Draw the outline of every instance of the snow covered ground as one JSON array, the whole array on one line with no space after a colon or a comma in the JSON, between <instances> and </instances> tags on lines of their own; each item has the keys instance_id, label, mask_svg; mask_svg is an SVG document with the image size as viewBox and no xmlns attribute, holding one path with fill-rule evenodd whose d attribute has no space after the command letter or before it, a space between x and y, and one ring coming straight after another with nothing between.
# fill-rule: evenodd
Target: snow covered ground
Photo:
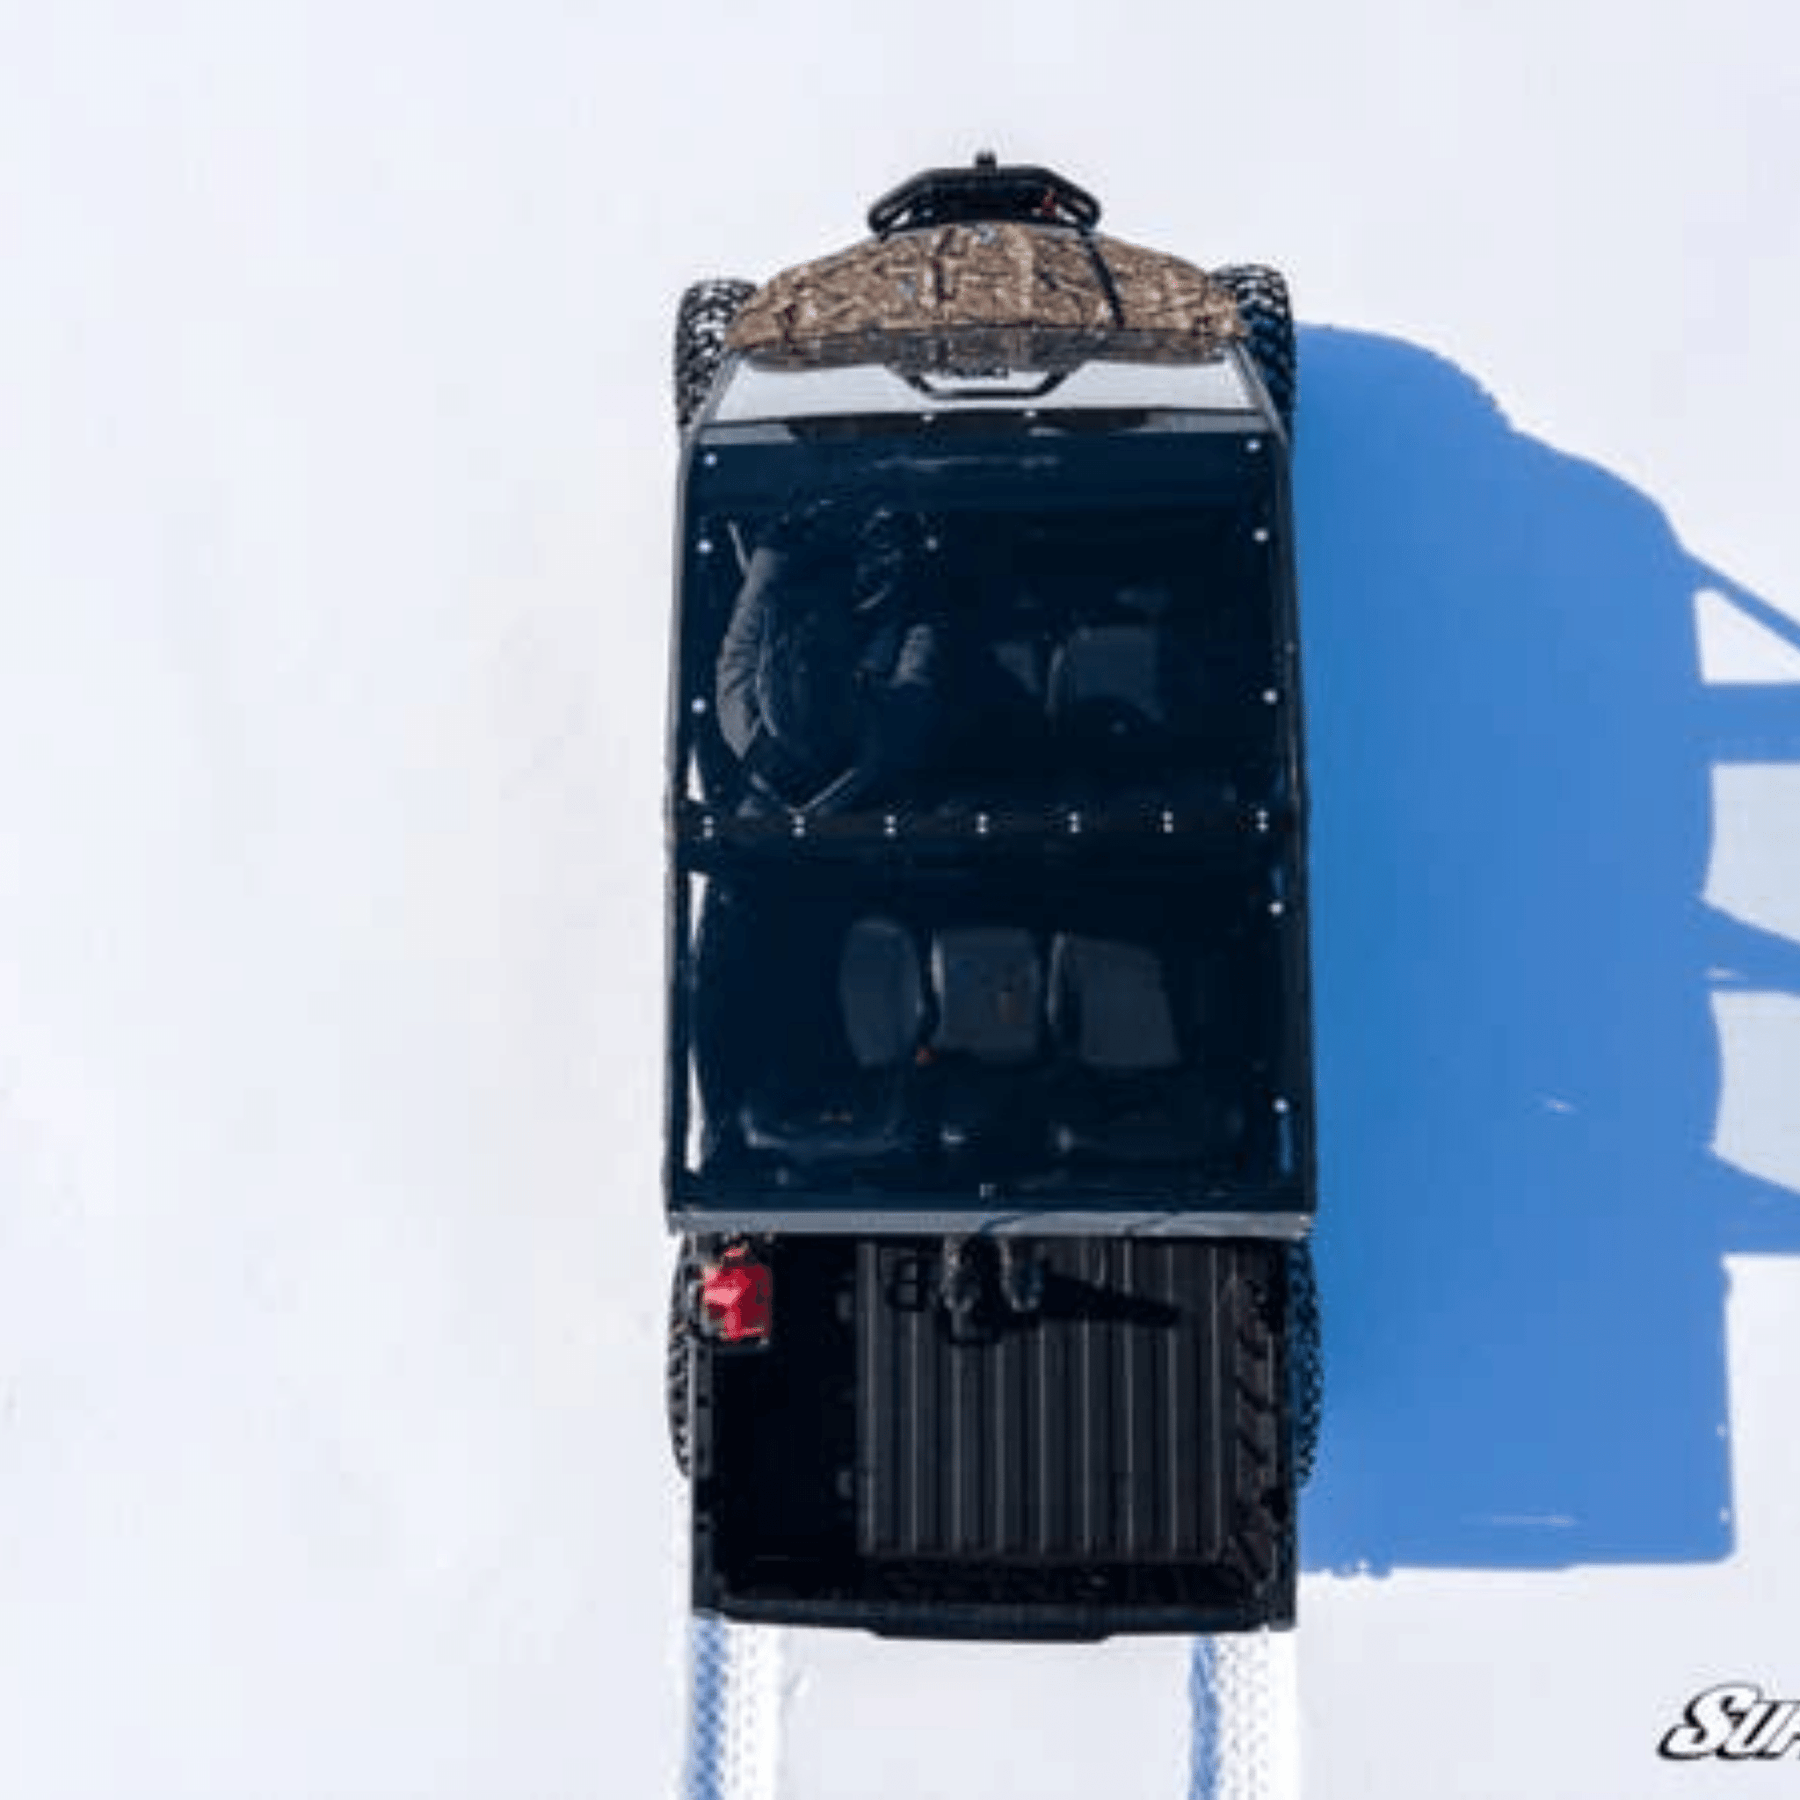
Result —
<instances>
[{"instance_id":1,"label":"snow covered ground","mask_svg":"<svg viewBox=\"0 0 1800 1800\"><path fill-rule=\"evenodd\" d=\"M1692 1694L1734 1678L1800 1697L1800 1463L1787 1384L1800 1344L1800 508L1791 503L1800 67L1773 5L1423 4L842 9L704 4L627 21L588 0L469 5L74 1L0 9L0 1790L25 1800L555 1800L670 1791L687 1732L676 1491L662 1441L659 1343L666 1268L657 1203L660 741L672 450L665 372L671 297L699 274L758 275L856 236L865 200L918 167L975 150L1055 163L1103 196L1109 229L1208 261L1281 262L1303 315L1300 515L1314 778L1330 1402L1294 1663L1307 1800L1737 1793L1753 1772L1655 1756ZM1194 1765L1188 1646L926 1650L821 1636L786 1644L779 1796L1188 1794Z\"/></svg>"}]
</instances>

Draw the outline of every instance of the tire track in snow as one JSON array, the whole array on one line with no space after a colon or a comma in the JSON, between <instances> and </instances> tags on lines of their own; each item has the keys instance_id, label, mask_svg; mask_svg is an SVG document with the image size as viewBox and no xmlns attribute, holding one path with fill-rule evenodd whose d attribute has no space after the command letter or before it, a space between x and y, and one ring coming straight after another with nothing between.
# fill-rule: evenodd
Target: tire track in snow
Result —
<instances>
[{"instance_id":1,"label":"tire track in snow","mask_svg":"<svg viewBox=\"0 0 1800 1800\"><path fill-rule=\"evenodd\" d=\"M1298 1800L1300 1789L1296 1649L1292 1632L1194 1639L1189 1674L1191 1725L1188 1800Z\"/></svg>"},{"instance_id":2,"label":"tire track in snow","mask_svg":"<svg viewBox=\"0 0 1800 1800\"><path fill-rule=\"evenodd\" d=\"M781 1728L780 1691L783 1634L779 1628L734 1624L716 1616L700 1614L690 1620L690 1707L687 1763L681 1791L682 1800L776 1800Z\"/></svg>"}]
</instances>

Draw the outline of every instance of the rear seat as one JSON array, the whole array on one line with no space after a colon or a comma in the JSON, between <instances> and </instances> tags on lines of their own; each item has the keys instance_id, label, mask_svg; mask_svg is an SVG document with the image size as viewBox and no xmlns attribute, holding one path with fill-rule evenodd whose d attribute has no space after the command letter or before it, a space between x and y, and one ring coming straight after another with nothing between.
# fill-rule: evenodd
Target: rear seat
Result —
<instances>
[{"instance_id":1,"label":"rear seat","mask_svg":"<svg viewBox=\"0 0 1800 1800\"><path fill-rule=\"evenodd\" d=\"M1044 982L1038 945L1031 932L1011 927L959 927L933 933L929 965L938 1018L929 1044L934 1054L970 1057L981 1064L1005 1066L1027 1063L1041 1056L1044 1040Z\"/></svg>"},{"instance_id":2,"label":"rear seat","mask_svg":"<svg viewBox=\"0 0 1800 1800\"><path fill-rule=\"evenodd\" d=\"M908 1109L908 1079L928 1014L918 955L910 930L884 916L866 916L851 924L840 945L835 978L840 1041L807 1047L811 1055L778 1054L771 1059L784 1073L752 1088L739 1111L740 1132L748 1149L777 1152L796 1161L879 1160L913 1148L916 1133ZM810 1064L809 1074L796 1081L789 1072L797 1064Z\"/></svg>"},{"instance_id":3,"label":"rear seat","mask_svg":"<svg viewBox=\"0 0 1800 1800\"><path fill-rule=\"evenodd\" d=\"M1017 927L983 926L939 929L931 939L930 967L938 1020L929 1042L931 1105L939 1150L955 1161L977 1169L1042 1165L1047 1155L1042 1094L1049 1055L1042 950L1035 934Z\"/></svg>"},{"instance_id":4,"label":"rear seat","mask_svg":"<svg viewBox=\"0 0 1800 1800\"><path fill-rule=\"evenodd\" d=\"M777 1074L750 1089L738 1113L743 1143L799 1163L904 1160L935 1151L974 1168L1041 1170L1055 1161L1177 1162L1215 1160L1243 1139L1244 1109L1233 1099L1206 1096L1183 1040L1194 1002L1175 993L1166 959L1145 944L1076 933L1058 933L1048 943L1024 928L997 925L945 926L924 934L889 916L871 915L853 921L838 941L835 970L825 963L819 978L835 983L835 1041L770 1057Z\"/></svg>"},{"instance_id":5,"label":"rear seat","mask_svg":"<svg viewBox=\"0 0 1800 1800\"><path fill-rule=\"evenodd\" d=\"M1051 948L1048 1017L1062 1055L1048 1129L1053 1150L1065 1159L1130 1162L1208 1162L1241 1142L1246 1117L1234 1098L1213 1094L1197 1081L1181 1044L1182 1017L1165 959L1143 944L1061 933Z\"/></svg>"},{"instance_id":6,"label":"rear seat","mask_svg":"<svg viewBox=\"0 0 1800 1800\"><path fill-rule=\"evenodd\" d=\"M999 926L947 927L931 933L923 959L911 929L885 916L855 920L840 942L836 971L837 1011L843 1033L798 1084L788 1076L752 1089L739 1112L744 1144L802 1161L868 1160L921 1150L935 1132L939 1148L950 1154L1005 1149L1011 1154L1042 1151L1041 1102L1029 1091L1031 1065L1048 1062L1044 973L1038 940L1028 930Z\"/></svg>"}]
</instances>

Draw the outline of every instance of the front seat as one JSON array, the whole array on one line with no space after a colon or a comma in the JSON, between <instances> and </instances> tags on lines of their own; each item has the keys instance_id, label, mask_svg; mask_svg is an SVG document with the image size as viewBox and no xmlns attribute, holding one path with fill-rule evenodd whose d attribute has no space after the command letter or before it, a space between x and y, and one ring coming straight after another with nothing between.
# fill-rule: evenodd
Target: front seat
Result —
<instances>
[{"instance_id":1,"label":"front seat","mask_svg":"<svg viewBox=\"0 0 1800 1800\"><path fill-rule=\"evenodd\" d=\"M1047 712L1060 760L1069 769L1074 791L1094 792L1111 804L1185 802L1230 805L1237 800L1245 773L1261 767L1269 725L1266 705L1247 707L1245 679L1234 653L1217 651L1175 623L1127 621L1077 626L1057 647L1049 669Z\"/></svg>"},{"instance_id":2,"label":"front seat","mask_svg":"<svg viewBox=\"0 0 1800 1800\"><path fill-rule=\"evenodd\" d=\"M1163 631L1147 623L1083 625L1070 632L1055 652L1049 673L1048 706L1052 725L1070 748L1105 763L1142 760L1146 755L1166 751L1171 734L1163 654Z\"/></svg>"}]
</instances>

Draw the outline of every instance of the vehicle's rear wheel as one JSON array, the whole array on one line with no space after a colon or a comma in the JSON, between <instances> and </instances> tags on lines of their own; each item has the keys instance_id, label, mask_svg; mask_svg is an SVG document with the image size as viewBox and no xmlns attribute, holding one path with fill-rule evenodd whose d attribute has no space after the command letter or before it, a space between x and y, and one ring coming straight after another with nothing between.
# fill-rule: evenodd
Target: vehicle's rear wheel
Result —
<instances>
[{"instance_id":1,"label":"vehicle's rear wheel","mask_svg":"<svg viewBox=\"0 0 1800 1800\"><path fill-rule=\"evenodd\" d=\"M733 319L756 290L754 283L722 278L702 281L689 286L681 296L676 313L673 358L674 405L678 430L685 430L704 405L724 353L725 338Z\"/></svg>"},{"instance_id":2,"label":"vehicle's rear wheel","mask_svg":"<svg viewBox=\"0 0 1800 1800\"><path fill-rule=\"evenodd\" d=\"M1297 395L1297 355L1290 301L1285 278L1275 269L1260 265L1238 265L1211 271L1212 277L1231 293L1248 334L1248 349L1285 429L1292 433Z\"/></svg>"},{"instance_id":3,"label":"vehicle's rear wheel","mask_svg":"<svg viewBox=\"0 0 1800 1800\"><path fill-rule=\"evenodd\" d=\"M1296 1482L1304 1485L1313 1471L1322 1424L1324 1380L1320 1305L1311 1243L1292 1244L1287 1251L1287 1328L1290 1398L1293 1421L1293 1459Z\"/></svg>"},{"instance_id":4,"label":"vehicle's rear wheel","mask_svg":"<svg viewBox=\"0 0 1800 1800\"><path fill-rule=\"evenodd\" d=\"M667 1422L672 1454L679 1474L686 1479L691 1471L692 1426L692 1317L688 1291L695 1260L693 1239L684 1237L679 1244L672 1278L667 1337L665 1391Z\"/></svg>"}]
</instances>

